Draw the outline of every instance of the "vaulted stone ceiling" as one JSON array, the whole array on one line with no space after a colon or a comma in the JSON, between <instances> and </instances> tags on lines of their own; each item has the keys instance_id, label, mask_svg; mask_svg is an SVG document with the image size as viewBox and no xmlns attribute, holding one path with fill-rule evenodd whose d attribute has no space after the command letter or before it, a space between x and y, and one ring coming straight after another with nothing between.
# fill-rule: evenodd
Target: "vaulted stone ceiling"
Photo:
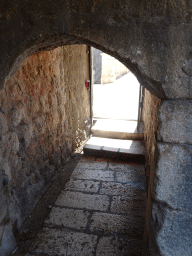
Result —
<instances>
[{"instance_id":1,"label":"vaulted stone ceiling","mask_svg":"<svg viewBox=\"0 0 192 256\"><path fill-rule=\"evenodd\" d=\"M114 56L126 65L137 77L139 81L155 95L161 98L187 98L192 96L192 91L188 88L180 88L183 81L191 84L191 75L192 71L190 67L191 45L191 37L190 33L191 27L192 3L190 1L172 0L152 1L144 0L140 1L130 0L123 0L119 1L111 0L106 1L102 0L82 0L78 1L70 0L37 0L29 1L19 0L11 1L3 0L0 4L0 18L1 30L0 39L1 43L0 60L0 88L3 88L4 81L15 72L24 58L39 51L52 49L60 45L86 43L98 48Z\"/></svg>"}]
</instances>

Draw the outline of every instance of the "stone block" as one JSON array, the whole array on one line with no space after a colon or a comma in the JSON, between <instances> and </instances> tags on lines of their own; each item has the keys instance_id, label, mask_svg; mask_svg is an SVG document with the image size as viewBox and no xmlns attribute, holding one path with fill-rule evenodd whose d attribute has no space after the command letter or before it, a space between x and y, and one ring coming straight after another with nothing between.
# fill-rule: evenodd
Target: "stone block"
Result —
<instances>
[{"instance_id":1,"label":"stone block","mask_svg":"<svg viewBox=\"0 0 192 256\"><path fill-rule=\"evenodd\" d=\"M8 178L10 181L11 177L11 173L10 166L8 162L9 161L3 161L2 167L3 173L4 174L9 177Z\"/></svg>"},{"instance_id":2,"label":"stone block","mask_svg":"<svg viewBox=\"0 0 192 256\"><path fill-rule=\"evenodd\" d=\"M62 192L58 198L55 204L58 206L61 206L65 207L65 206L74 208L87 209L92 210L107 211L109 204L109 199L107 196L103 195L96 195L84 194L79 192L75 192L65 191L67 192Z\"/></svg>"},{"instance_id":3,"label":"stone block","mask_svg":"<svg viewBox=\"0 0 192 256\"><path fill-rule=\"evenodd\" d=\"M144 174L145 169L144 165L128 164L124 163L110 162L109 163L109 169L110 169L114 171L122 171L127 172L125 171L131 172L129 171L143 172Z\"/></svg>"},{"instance_id":4,"label":"stone block","mask_svg":"<svg viewBox=\"0 0 192 256\"><path fill-rule=\"evenodd\" d=\"M85 162L84 160L80 160L76 167L78 169L90 169L99 170L103 170L107 168L107 162L103 161L102 162L91 160L93 161L87 161Z\"/></svg>"},{"instance_id":5,"label":"stone block","mask_svg":"<svg viewBox=\"0 0 192 256\"><path fill-rule=\"evenodd\" d=\"M22 120L24 119L25 115L25 108L20 102L14 110L13 109L12 118L12 122L15 127L19 125Z\"/></svg>"},{"instance_id":6,"label":"stone block","mask_svg":"<svg viewBox=\"0 0 192 256\"><path fill-rule=\"evenodd\" d=\"M186 59L181 60L180 57L183 58L183 56L178 56L177 54L175 61L175 63L179 61L177 61L179 58L181 62L184 62L181 64L182 63L174 65L173 64L174 69L172 73L170 75L166 76L166 82L165 80L162 84L162 87L168 99L191 99L192 95L191 89L190 89L192 81L191 76L191 69L189 73L189 65L190 67L191 65L191 60L189 60L188 64L187 62L188 67L181 65L184 65L185 65Z\"/></svg>"},{"instance_id":7,"label":"stone block","mask_svg":"<svg viewBox=\"0 0 192 256\"><path fill-rule=\"evenodd\" d=\"M6 255L6 256L11 254L12 250L13 251L17 244L16 245L16 241L15 238L13 234L12 227L11 223L9 222L10 223L6 223L8 224L4 226L3 233L1 237L0 244L0 251L2 256Z\"/></svg>"},{"instance_id":8,"label":"stone block","mask_svg":"<svg viewBox=\"0 0 192 256\"><path fill-rule=\"evenodd\" d=\"M44 223L49 225L50 226L59 226L72 228L79 229L85 228L87 224L89 213L89 212L81 210L67 209L55 207L53 207L48 217L45 221Z\"/></svg>"},{"instance_id":9,"label":"stone block","mask_svg":"<svg viewBox=\"0 0 192 256\"><path fill-rule=\"evenodd\" d=\"M107 151L110 153L110 152L114 152L115 153L119 152L120 149L118 148L116 148L104 146L102 149L102 150Z\"/></svg>"},{"instance_id":10,"label":"stone block","mask_svg":"<svg viewBox=\"0 0 192 256\"><path fill-rule=\"evenodd\" d=\"M16 171L17 172L22 168L23 164L20 156L19 158L17 154L11 154L11 156L9 158L9 162L10 168L12 171L12 172Z\"/></svg>"},{"instance_id":11,"label":"stone block","mask_svg":"<svg viewBox=\"0 0 192 256\"><path fill-rule=\"evenodd\" d=\"M158 134L158 140L165 142L177 143L181 143L192 144L192 101L188 100L183 101L181 100L165 100L162 104L159 109L159 118L160 124Z\"/></svg>"},{"instance_id":12,"label":"stone block","mask_svg":"<svg viewBox=\"0 0 192 256\"><path fill-rule=\"evenodd\" d=\"M8 126L6 117L1 111L0 114L0 139L4 133L5 134L8 130Z\"/></svg>"},{"instance_id":13,"label":"stone block","mask_svg":"<svg viewBox=\"0 0 192 256\"><path fill-rule=\"evenodd\" d=\"M114 181L114 173L115 172L111 171L96 170L90 169L86 170L82 169L77 169L77 166L76 168L71 176L72 179L78 179L95 180L110 181Z\"/></svg>"},{"instance_id":14,"label":"stone block","mask_svg":"<svg viewBox=\"0 0 192 256\"><path fill-rule=\"evenodd\" d=\"M127 194L131 193L131 188L130 186L126 184L122 184L113 182L102 182L101 186L100 191L99 193L101 194L112 195L121 195L123 194L127 195Z\"/></svg>"},{"instance_id":15,"label":"stone block","mask_svg":"<svg viewBox=\"0 0 192 256\"><path fill-rule=\"evenodd\" d=\"M157 167L156 171L155 180L154 196L157 200L165 202L171 207L175 209L179 209L189 211L191 211L192 203L191 199L192 197L192 146L188 145L179 145L164 143L157 143L159 154L159 158L157 163Z\"/></svg>"},{"instance_id":16,"label":"stone block","mask_svg":"<svg viewBox=\"0 0 192 256\"><path fill-rule=\"evenodd\" d=\"M76 255L93 256L94 254L94 249L96 245L97 241L97 236L76 232L69 232L69 231L45 228L43 228L43 230L39 232L35 240L32 245L29 249L30 254L36 253L34 254L40 253L52 256L53 255L63 256L64 255Z\"/></svg>"},{"instance_id":17,"label":"stone block","mask_svg":"<svg viewBox=\"0 0 192 256\"><path fill-rule=\"evenodd\" d=\"M119 152L132 154L141 155L145 155L145 149L144 142L142 141L134 141L134 140L129 144L130 145L126 147L126 144L124 147L122 144L122 146L119 151Z\"/></svg>"},{"instance_id":18,"label":"stone block","mask_svg":"<svg viewBox=\"0 0 192 256\"><path fill-rule=\"evenodd\" d=\"M5 217L6 217L8 211L8 207L7 202L5 195L2 195L0 199L0 226L1 224L3 228L2 222ZM0 184L1 191L3 190ZM0 237L2 237L2 233L1 235Z\"/></svg>"},{"instance_id":19,"label":"stone block","mask_svg":"<svg viewBox=\"0 0 192 256\"><path fill-rule=\"evenodd\" d=\"M175 211L159 205L153 204L152 213L152 228L154 233L151 235L150 242L150 246L151 256L161 255L170 256L188 256L192 254L192 242L191 238L192 230L192 216L191 211L189 212ZM153 237L155 237L156 242L152 241Z\"/></svg>"},{"instance_id":20,"label":"stone block","mask_svg":"<svg viewBox=\"0 0 192 256\"><path fill-rule=\"evenodd\" d=\"M143 173L126 172L116 172L116 181L122 183L129 183L131 182L136 184L137 182L144 190L145 186L145 177Z\"/></svg>"},{"instance_id":21,"label":"stone block","mask_svg":"<svg viewBox=\"0 0 192 256\"><path fill-rule=\"evenodd\" d=\"M111 233L124 234L129 235L133 237L142 237L143 235L143 229L144 225L140 218L141 217L133 216L124 216L106 213L94 213L91 219L92 221L90 228L93 232L99 231L103 232L106 234Z\"/></svg>"},{"instance_id":22,"label":"stone block","mask_svg":"<svg viewBox=\"0 0 192 256\"><path fill-rule=\"evenodd\" d=\"M90 192L94 193L98 192L100 182L91 181L87 180L70 180L65 186L65 190L71 190L75 191Z\"/></svg>"},{"instance_id":23,"label":"stone block","mask_svg":"<svg viewBox=\"0 0 192 256\"><path fill-rule=\"evenodd\" d=\"M102 146L89 144L90 145L85 144L87 145L84 145L83 150L86 155L88 151L88 153L92 152L95 152L96 150L96 152L100 150L102 150Z\"/></svg>"},{"instance_id":24,"label":"stone block","mask_svg":"<svg viewBox=\"0 0 192 256\"><path fill-rule=\"evenodd\" d=\"M22 128L25 141L25 145L28 147L31 141L31 139L33 135L33 127L32 123L29 124L22 127Z\"/></svg>"},{"instance_id":25,"label":"stone block","mask_svg":"<svg viewBox=\"0 0 192 256\"><path fill-rule=\"evenodd\" d=\"M40 113L39 115L34 118L33 123L34 123L36 127L36 131L40 134L43 134L45 131L47 125L46 120L46 119L45 115Z\"/></svg>"},{"instance_id":26,"label":"stone block","mask_svg":"<svg viewBox=\"0 0 192 256\"><path fill-rule=\"evenodd\" d=\"M16 133L14 132L9 132L7 133L6 134L2 136L2 141L4 145L4 150L6 150L7 154L9 154L11 150L12 151L15 153L17 153L19 149L19 141Z\"/></svg>"},{"instance_id":27,"label":"stone block","mask_svg":"<svg viewBox=\"0 0 192 256\"><path fill-rule=\"evenodd\" d=\"M111 236L109 237L104 237L100 238L98 245L97 244L96 256L116 256L135 255L141 255L142 247L142 240L134 239L126 238L128 237L120 238Z\"/></svg>"},{"instance_id":28,"label":"stone block","mask_svg":"<svg viewBox=\"0 0 192 256\"><path fill-rule=\"evenodd\" d=\"M110 210L111 212L116 213L135 214L133 215L141 216L141 220L143 216L144 218L146 213L145 205L145 201L139 198L132 198L121 196L113 196Z\"/></svg>"}]
</instances>

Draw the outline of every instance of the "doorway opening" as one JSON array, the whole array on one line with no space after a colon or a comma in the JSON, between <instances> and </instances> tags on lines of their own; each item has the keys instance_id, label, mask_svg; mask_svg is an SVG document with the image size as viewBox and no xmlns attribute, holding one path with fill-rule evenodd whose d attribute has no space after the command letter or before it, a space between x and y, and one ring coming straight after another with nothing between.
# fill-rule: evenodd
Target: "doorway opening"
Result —
<instances>
[{"instance_id":1,"label":"doorway opening","mask_svg":"<svg viewBox=\"0 0 192 256\"><path fill-rule=\"evenodd\" d=\"M96 119L107 119L129 121L138 121L138 115L139 95L140 85L138 81L134 75L123 64L113 57L99 50L92 47L93 69L93 117Z\"/></svg>"},{"instance_id":2,"label":"doorway opening","mask_svg":"<svg viewBox=\"0 0 192 256\"><path fill-rule=\"evenodd\" d=\"M84 148L84 151L88 153L91 148L98 151L99 154L107 150L107 154L116 152L124 154L133 154L138 153L140 158L144 153L142 122L142 103L143 99L142 88L136 77L130 72L130 70L115 58L91 46L91 67L92 73L91 94L92 102L91 100L92 124L92 136Z\"/></svg>"}]
</instances>

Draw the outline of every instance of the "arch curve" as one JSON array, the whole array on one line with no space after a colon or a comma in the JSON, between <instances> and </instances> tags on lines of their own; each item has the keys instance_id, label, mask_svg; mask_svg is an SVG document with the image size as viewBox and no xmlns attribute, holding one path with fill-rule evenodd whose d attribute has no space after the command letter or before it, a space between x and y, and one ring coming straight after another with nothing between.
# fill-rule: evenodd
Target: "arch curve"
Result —
<instances>
[{"instance_id":1,"label":"arch curve","mask_svg":"<svg viewBox=\"0 0 192 256\"><path fill-rule=\"evenodd\" d=\"M1 6L1 22L4 24L1 39L3 49L0 53L0 89L2 89L4 83L17 69L22 61L27 57L40 51L53 49L54 47L70 44L87 44L95 47L113 56L123 63L136 76L140 83L156 96L162 98L166 98L162 85L165 79L164 61L163 60L169 26L166 28L164 13L160 13L161 18L147 22L146 15L150 18L148 12L144 9L142 4L134 1L122 1L116 5L112 0L106 2L102 0L97 1L93 0L86 1L82 0L77 2L63 0L38 1L20 1L16 0L12 8L5 4ZM151 11L151 15L157 12L158 8L162 8L162 6L156 5L151 6L146 2ZM165 28L161 33L161 39L158 35L157 28ZM153 59L156 59L155 65L151 63ZM137 8L143 11L138 13Z\"/></svg>"}]
</instances>

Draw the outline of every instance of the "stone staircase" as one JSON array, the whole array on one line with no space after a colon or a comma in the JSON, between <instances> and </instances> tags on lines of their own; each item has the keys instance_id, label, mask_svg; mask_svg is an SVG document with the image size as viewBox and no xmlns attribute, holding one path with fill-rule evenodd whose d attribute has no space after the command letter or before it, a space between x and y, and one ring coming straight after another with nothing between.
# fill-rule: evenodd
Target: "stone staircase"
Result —
<instances>
[{"instance_id":1,"label":"stone staircase","mask_svg":"<svg viewBox=\"0 0 192 256\"><path fill-rule=\"evenodd\" d=\"M93 156L102 157L107 157L119 159L125 161L131 161L143 163L145 162L145 149L143 140L145 134L137 132L137 122L135 121L111 120L103 119L94 120L94 124L91 130L92 132L91 138L87 142L83 148L84 154Z\"/></svg>"}]
</instances>

